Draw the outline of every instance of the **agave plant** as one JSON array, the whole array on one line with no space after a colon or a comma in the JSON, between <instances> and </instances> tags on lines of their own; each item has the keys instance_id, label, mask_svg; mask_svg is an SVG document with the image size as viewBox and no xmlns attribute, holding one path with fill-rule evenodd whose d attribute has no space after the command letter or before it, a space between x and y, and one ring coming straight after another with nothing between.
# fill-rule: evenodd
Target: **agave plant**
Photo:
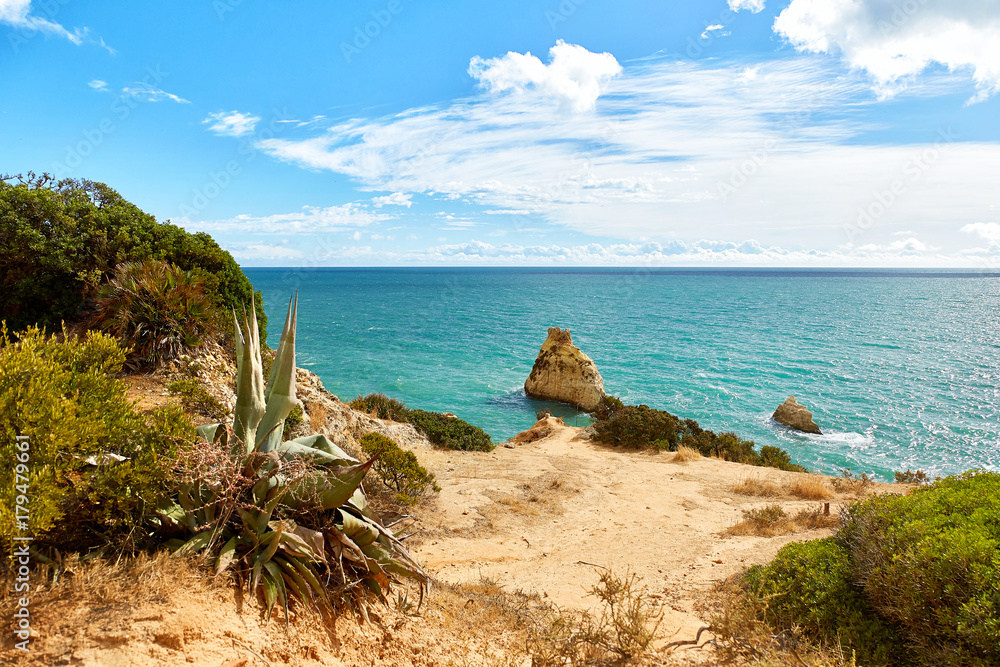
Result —
<instances>
[{"instance_id":1,"label":"agave plant","mask_svg":"<svg viewBox=\"0 0 1000 667\"><path fill-rule=\"evenodd\" d=\"M240 321L236 316L237 397L233 424L209 424L197 428L198 434L228 453L227 462L236 475L205 474L181 484L175 496L159 504L161 525L188 533L188 539L168 542L181 555L208 550L214 554L217 575L233 567L246 574L251 594L262 593L268 619L277 601L287 607L290 594L306 602L329 608L328 583L335 572L342 586L364 585L385 603L391 576L409 577L421 583L421 599L430 581L399 540L368 505L360 484L376 458L360 463L320 433L281 443L284 421L297 402L295 386L295 338L297 298L290 301L280 342L266 385L263 378L258 331L253 305ZM307 517L311 527L296 522L290 516ZM242 486L231 483L235 477L243 480Z\"/></svg>"}]
</instances>

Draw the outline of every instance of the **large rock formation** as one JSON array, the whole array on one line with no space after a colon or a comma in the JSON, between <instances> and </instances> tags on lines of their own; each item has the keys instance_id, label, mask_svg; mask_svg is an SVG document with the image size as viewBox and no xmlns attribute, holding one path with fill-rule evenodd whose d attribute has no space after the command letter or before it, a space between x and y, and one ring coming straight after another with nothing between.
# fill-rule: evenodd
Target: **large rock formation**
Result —
<instances>
[{"instance_id":1,"label":"large rock formation","mask_svg":"<svg viewBox=\"0 0 1000 667\"><path fill-rule=\"evenodd\" d=\"M589 412L595 410L605 395L603 380L594 362L576 346L572 342L570 331L553 327L548 329L548 335L539 352L530 375L524 386L526 394L531 397L568 403Z\"/></svg>"},{"instance_id":2,"label":"large rock formation","mask_svg":"<svg viewBox=\"0 0 1000 667\"><path fill-rule=\"evenodd\" d=\"M772 419L777 422L799 431L815 434L822 434L820 429L817 424L813 421L811 412L804 406L798 403L795 396L790 396L784 403L780 405L772 415Z\"/></svg>"}]
</instances>

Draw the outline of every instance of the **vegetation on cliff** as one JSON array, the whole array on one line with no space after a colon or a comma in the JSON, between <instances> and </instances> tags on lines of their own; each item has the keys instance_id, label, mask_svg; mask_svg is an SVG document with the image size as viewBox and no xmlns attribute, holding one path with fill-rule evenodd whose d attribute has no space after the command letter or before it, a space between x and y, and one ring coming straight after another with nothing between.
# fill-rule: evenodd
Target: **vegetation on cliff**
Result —
<instances>
[{"instance_id":1,"label":"vegetation on cliff","mask_svg":"<svg viewBox=\"0 0 1000 667\"><path fill-rule=\"evenodd\" d=\"M929 665L980 666L1000 664L1000 488L1000 472L972 471L914 489L909 495L881 495L849 505L843 512L841 530L831 538L787 545L770 564L750 568L745 574L739 599L743 608L755 610L751 617L767 624L769 635L812 642L857 655L858 665ZM745 623L731 634L751 635Z\"/></svg>"},{"instance_id":2,"label":"vegetation on cliff","mask_svg":"<svg viewBox=\"0 0 1000 667\"><path fill-rule=\"evenodd\" d=\"M729 461L758 466L767 466L790 471L805 472L805 468L791 462L788 453L777 447L765 446L757 453L754 441L741 439L734 433L717 433L701 428L695 420L680 418L668 412L651 408L646 405L628 406L615 396L606 396L591 416L595 419L593 440L613 446L636 449L654 449L674 451L683 446L696 451L705 456L714 456Z\"/></svg>"},{"instance_id":3,"label":"vegetation on cliff","mask_svg":"<svg viewBox=\"0 0 1000 667\"><path fill-rule=\"evenodd\" d=\"M97 295L123 263L156 260L177 267L171 271L191 272L193 279L203 283L203 293L224 313L250 302L254 290L233 257L205 233L191 234L172 224L162 223L129 202L108 185L88 180L65 179L57 182L48 175L0 178L0 316L15 333L32 324L57 329L61 321L74 322L92 314ZM258 297L257 317L261 323L262 340L266 341L266 317Z\"/></svg>"},{"instance_id":4,"label":"vegetation on cliff","mask_svg":"<svg viewBox=\"0 0 1000 667\"><path fill-rule=\"evenodd\" d=\"M372 414L381 419L386 419L411 424L433 444L450 449L473 451L491 451L494 447L489 434L480 428L452 415L408 408L404 403L380 393L373 393L365 396L359 396L350 403L351 408Z\"/></svg>"}]
</instances>

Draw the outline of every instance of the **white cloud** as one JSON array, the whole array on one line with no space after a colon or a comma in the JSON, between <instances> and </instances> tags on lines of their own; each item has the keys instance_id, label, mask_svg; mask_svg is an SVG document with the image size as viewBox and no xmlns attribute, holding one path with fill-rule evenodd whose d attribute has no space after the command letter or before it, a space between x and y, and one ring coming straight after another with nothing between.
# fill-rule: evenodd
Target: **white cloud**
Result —
<instances>
[{"instance_id":1,"label":"white cloud","mask_svg":"<svg viewBox=\"0 0 1000 667\"><path fill-rule=\"evenodd\" d=\"M728 0L729 8L733 11L748 10L754 13L759 13L764 9L765 5L764 0Z\"/></svg>"},{"instance_id":2,"label":"white cloud","mask_svg":"<svg viewBox=\"0 0 1000 667\"><path fill-rule=\"evenodd\" d=\"M720 24L715 24L707 26L701 35L701 39L705 40L711 37L710 33L724 30L724 26ZM730 33L727 31L721 32L719 36L728 36Z\"/></svg>"},{"instance_id":3,"label":"white cloud","mask_svg":"<svg viewBox=\"0 0 1000 667\"><path fill-rule=\"evenodd\" d=\"M228 219L207 221L194 221L184 218L173 221L190 231L204 231L212 233L269 234L292 234L352 231L359 227L364 227L380 221L392 219L392 216L373 213L356 203L350 203L337 206L325 207L304 206L301 211L263 216L239 215Z\"/></svg>"},{"instance_id":4,"label":"white cloud","mask_svg":"<svg viewBox=\"0 0 1000 667\"><path fill-rule=\"evenodd\" d=\"M387 205L398 206L404 206L408 208L412 206L412 195L399 192L395 192L389 195L374 197L371 201L376 208L380 208Z\"/></svg>"},{"instance_id":5,"label":"white cloud","mask_svg":"<svg viewBox=\"0 0 1000 667\"><path fill-rule=\"evenodd\" d=\"M951 71L969 71L977 89L973 102L1000 91L1000 0L849 0L794 0L775 19L774 31L785 38L798 50L819 53L839 53L850 66L867 72L881 96L891 96L906 86L907 80L923 72L936 62Z\"/></svg>"},{"instance_id":6,"label":"white cloud","mask_svg":"<svg viewBox=\"0 0 1000 667\"><path fill-rule=\"evenodd\" d=\"M927 133L926 142L909 145L866 145L856 139L870 128L858 123L866 108L877 104L863 75L845 75L830 58L799 56L755 65L749 77L744 64L724 65L660 60L631 64L620 78L612 81L597 113L575 115L571 122L545 98L503 95L459 100L447 106L411 109L389 117L344 121L306 139L271 139L256 144L263 152L292 163L346 175L365 189L438 198L486 209L493 235L524 232L519 216L531 216L532 228L567 229L600 237L690 241L706 234L723 238L751 236L761 243L792 248L835 248L848 243L885 246L902 238L893 234L904 229L930 247L956 251L962 240L953 229L983 220L995 202L993 176L1000 168L997 144L964 142ZM859 213L899 180L903 191L872 223L857 224Z\"/></svg>"},{"instance_id":7,"label":"white cloud","mask_svg":"<svg viewBox=\"0 0 1000 667\"><path fill-rule=\"evenodd\" d=\"M279 246L263 244L250 244L241 246L228 246L227 249L237 260L251 261L258 260L290 260L294 261L303 259L306 256L302 252L296 249Z\"/></svg>"},{"instance_id":8,"label":"white cloud","mask_svg":"<svg viewBox=\"0 0 1000 667\"><path fill-rule=\"evenodd\" d=\"M135 82L131 86L127 86L122 89L122 95L134 98L139 101L148 102L158 102L166 100L184 104L190 103L189 101L171 93L165 91L151 84L143 82Z\"/></svg>"},{"instance_id":9,"label":"white cloud","mask_svg":"<svg viewBox=\"0 0 1000 667\"><path fill-rule=\"evenodd\" d=\"M550 63L546 65L530 53L508 52L505 56L486 60L477 56L470 60L469 74L476 79L493 95L507 91L524 92L532 89L549 98L557 100L565 108L578 112L594 109L597 100L611 80L622 72L621 66L611 53L593 53L582 47L559 40L550 50Z\"/></svg>"},{"instance_id":10,"label":"white cloud","mask_svg":"<svg viewBox=\"0 0 1000 667\"><path fill-rule=\"evenodd\" d=\"M22 30L42 32L62 37L77 45L82 44L89 32L85 29L76 29L71 33L57 22L32 14L31 0L0 0L0 22ZM58 9L58 4L54 5Z\"/></svg>"},{"instance_id":11,"label":"white cloud","mask_svg":"<svg viewBox=\"0 0 1000 667\"><path fill-rule=\"evenodd\" d=\"M975 250L985 254L991 254L1000 253L1000 223L988 222L978 222L965 225L961 228L962 233L978 236L989 244L989 248L979 248Z\"/></svg>"},{"instance_id":12,"label":"white cloud","mask_svg":"<svg viewBox=\"0 0 1000 667\"><path fill-rule=\"evenodd\" d=\"M96 79L88 82L88 86L97 91L102 92L106 92L108 89L108 84L102 80Z\"/></svg>"},{"instance_id":13,"label":"white cloud","mask_svg":"<svg viewBox=\"0 0 1000 667\"><path fill-rule=\"evenodd\" d=\"M207 118L202 121L203 124L209 124L208 130L218 135L237 137L252 134L256 126L262 119L258 116L235 111L221 112L209 113Z\"/></svg>"}]
</instances>

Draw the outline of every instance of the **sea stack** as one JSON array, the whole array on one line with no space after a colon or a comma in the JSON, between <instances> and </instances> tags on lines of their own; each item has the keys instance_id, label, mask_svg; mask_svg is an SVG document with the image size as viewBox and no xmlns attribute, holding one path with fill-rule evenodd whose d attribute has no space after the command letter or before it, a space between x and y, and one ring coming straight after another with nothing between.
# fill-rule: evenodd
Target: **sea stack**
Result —
<instances>
[{"instance_id":1,"label":"sea stack","mask_svg":"<svg viewBox=\"0 0 1000 667\"><path fill-rule=\"evenodd\" d=\"M530 375L524 386L526 394L531 397L568 403L588 412L596 410L605 394L603 380L594 362L576 346L572 342L570 331L554 327L548 329L548 335L539 352Z\"/></svg>"},{"instance_id":2,"label":"sea stack","mask_svg":"<svg viewBox=\"0 0 1000 667\"><path fill-rule=\"evenodd\" d=\"M812 418L812 413L804 406L798 403L795 396L790 396L785 402L778 407L772 415L772 419L777 422L799 431L815 434L822 434L821 430Z\"/></svg>"}]
</instances>

